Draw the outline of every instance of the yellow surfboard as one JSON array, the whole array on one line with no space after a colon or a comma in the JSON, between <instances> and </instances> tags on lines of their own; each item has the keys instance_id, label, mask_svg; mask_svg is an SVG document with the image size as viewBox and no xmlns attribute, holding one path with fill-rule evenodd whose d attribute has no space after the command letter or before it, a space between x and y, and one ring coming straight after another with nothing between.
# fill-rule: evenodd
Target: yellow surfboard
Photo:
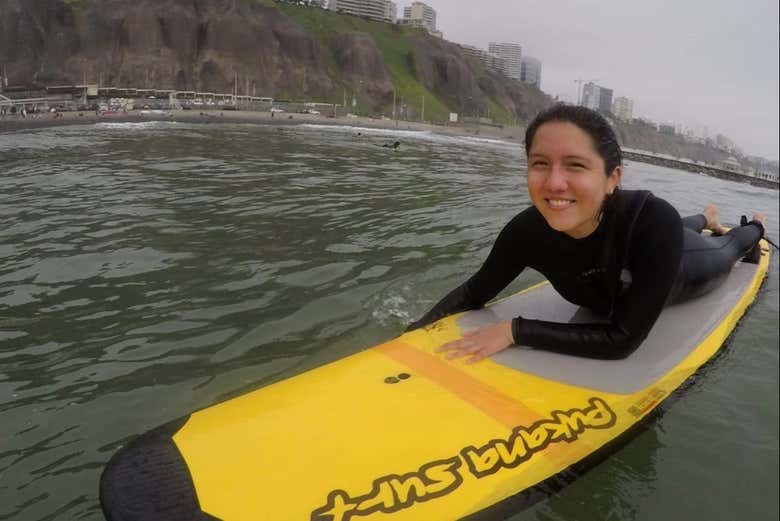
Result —
<instances>
[{"instance_id":1,"label":"yellow surfboard","mask_svg":"<svg viewBox=\"0 0 780 521\"><path fill-rule=\"evenodd\" d=\"M644 344L626 360L597 361L520 348L509 349L474 365L445 358L434 350L472 328L516 316L573 322L594 320L586 312L565 301L545 282L480 310L455 315L349 357L208 408L144 434L120 450L108 464L101 478L101 504L108 521L216 520L229 521L418 521L496 519L544 497L554 483L606 451L626 434L718 351L755 297L769 265L768 249L765 243L760 264L738 263L724 286L700 299L665 309Z\"/></svg>"}]
</instances>

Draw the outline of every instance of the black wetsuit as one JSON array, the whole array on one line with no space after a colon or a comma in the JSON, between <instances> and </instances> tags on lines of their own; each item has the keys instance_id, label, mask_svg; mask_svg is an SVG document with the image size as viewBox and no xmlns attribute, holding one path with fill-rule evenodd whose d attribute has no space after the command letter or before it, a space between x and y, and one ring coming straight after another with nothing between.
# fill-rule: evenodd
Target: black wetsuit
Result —
<instances>
[{"instance_id":1,"label":"black wetsuit","mask_svg":"<svg viewBox=\"0 0 780 521\"><path fill-rule=\"evenodd\" d=\"M542 273L566 300L594 311L606 319L603 323L573 324L516 318L512 320L512 332L515 344L555 352L591 358L606 359L624 358L636 349L646 337L665 305L689 299L707 292L725 280L734 263L748 252L764 234L762 224L752 221L750 226L734 228L724 236L710 237L699 234L706 223L703 215L681 219L677 211L665 201L643 191L618 191L594 233L579 240L551 229L536 207L529 207L512 219L500 233L487 259L477 273L450 293L423 317L407 329L414 329L456 312L480 308L493 298L528 266Z\"/></svg>"}]
</instances>

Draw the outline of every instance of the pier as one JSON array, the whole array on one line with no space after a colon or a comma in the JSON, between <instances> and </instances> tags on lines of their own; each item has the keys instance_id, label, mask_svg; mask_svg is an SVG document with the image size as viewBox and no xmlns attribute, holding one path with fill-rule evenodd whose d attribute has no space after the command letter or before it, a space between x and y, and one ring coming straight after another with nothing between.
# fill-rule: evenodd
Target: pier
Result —
<instances>
[{"instance_id":1,"label":"pier","mask_svg":"<svg viewBox=\"0 0 780 521\"><path fill-rule=\"evenodd\" d=\"M767 177L760 177L747 173L727 169L714 165L652 152L622 147L624 158L635 161L702 174L717 178L746 183L756 186L778 189L780 185L777 177L772 177L767 174L761 174Z\"/></svg>"}]
</instances>

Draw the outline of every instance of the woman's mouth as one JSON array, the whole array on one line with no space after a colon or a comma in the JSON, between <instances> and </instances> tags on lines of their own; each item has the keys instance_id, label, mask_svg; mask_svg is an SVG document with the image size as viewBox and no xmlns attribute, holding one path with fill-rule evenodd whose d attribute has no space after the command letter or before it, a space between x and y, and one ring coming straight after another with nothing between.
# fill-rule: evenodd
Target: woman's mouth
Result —
<instances>
[{"instance_id":1,"label":"woman's mouth","mask_svg":"<svg viewBox=\"0 0 780 521\"><path fill-rule=\"evenodd\" d=\"M550 207L554 209L564 209L574 204L575 204L575 200L565 199L544 199Z\"/></svg>"}]
</instances>

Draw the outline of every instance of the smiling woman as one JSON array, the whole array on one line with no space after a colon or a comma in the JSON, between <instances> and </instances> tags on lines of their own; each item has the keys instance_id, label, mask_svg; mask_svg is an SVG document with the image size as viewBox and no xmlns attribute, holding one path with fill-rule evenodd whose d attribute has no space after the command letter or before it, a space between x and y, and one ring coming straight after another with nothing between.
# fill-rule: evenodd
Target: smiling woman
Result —
<instances>
[{"instance_id":1,"label":"smiling woman","mask_svg":"<svg viewBox=\"0 0 780 521\"><path fill-rule=\"evenodd\" d=\"M467 356L472 363L514 345L596 359L618 359L627 357L644 341L665 305L685 301L704 294L721 284L741 257L755 262L764 227L762 214L755 214L752 221L726 232L719 223L716 207L707 207L702 214L682 219L670 204L646 191L621 191L618 187L622 174L620 145L607 121L596 112L579 106L557 105L539 114L527 129L525 140L528 159L528 189L533 205L511 220L499 235L488 258L477 273L445 297L422 318L407 329L420 328L450 314L483 307L529 266L543 274L567 301L594 311L601 319L589 324L558 323L518 317L466 333L463 338L440 346L452 358ZM711 230L714 236L702 236L703 229Z\"/></svg>"},{"instance_id":2,"label":"smiling woman","mask_svg":"<svg viewBox=\"0 0 780 521\"><path fill-rule=\"evenodd\" d=\"M575 238L584 238L594 232L598 225L604 198L613 194L622 176L621 166L615 166L607 176L605 162L593 148L588 134L572 123L562 122L552 122L538 129L529 155L528 168L528 190L534 204L551 228Z\"/></svg>"}]
</instances>

